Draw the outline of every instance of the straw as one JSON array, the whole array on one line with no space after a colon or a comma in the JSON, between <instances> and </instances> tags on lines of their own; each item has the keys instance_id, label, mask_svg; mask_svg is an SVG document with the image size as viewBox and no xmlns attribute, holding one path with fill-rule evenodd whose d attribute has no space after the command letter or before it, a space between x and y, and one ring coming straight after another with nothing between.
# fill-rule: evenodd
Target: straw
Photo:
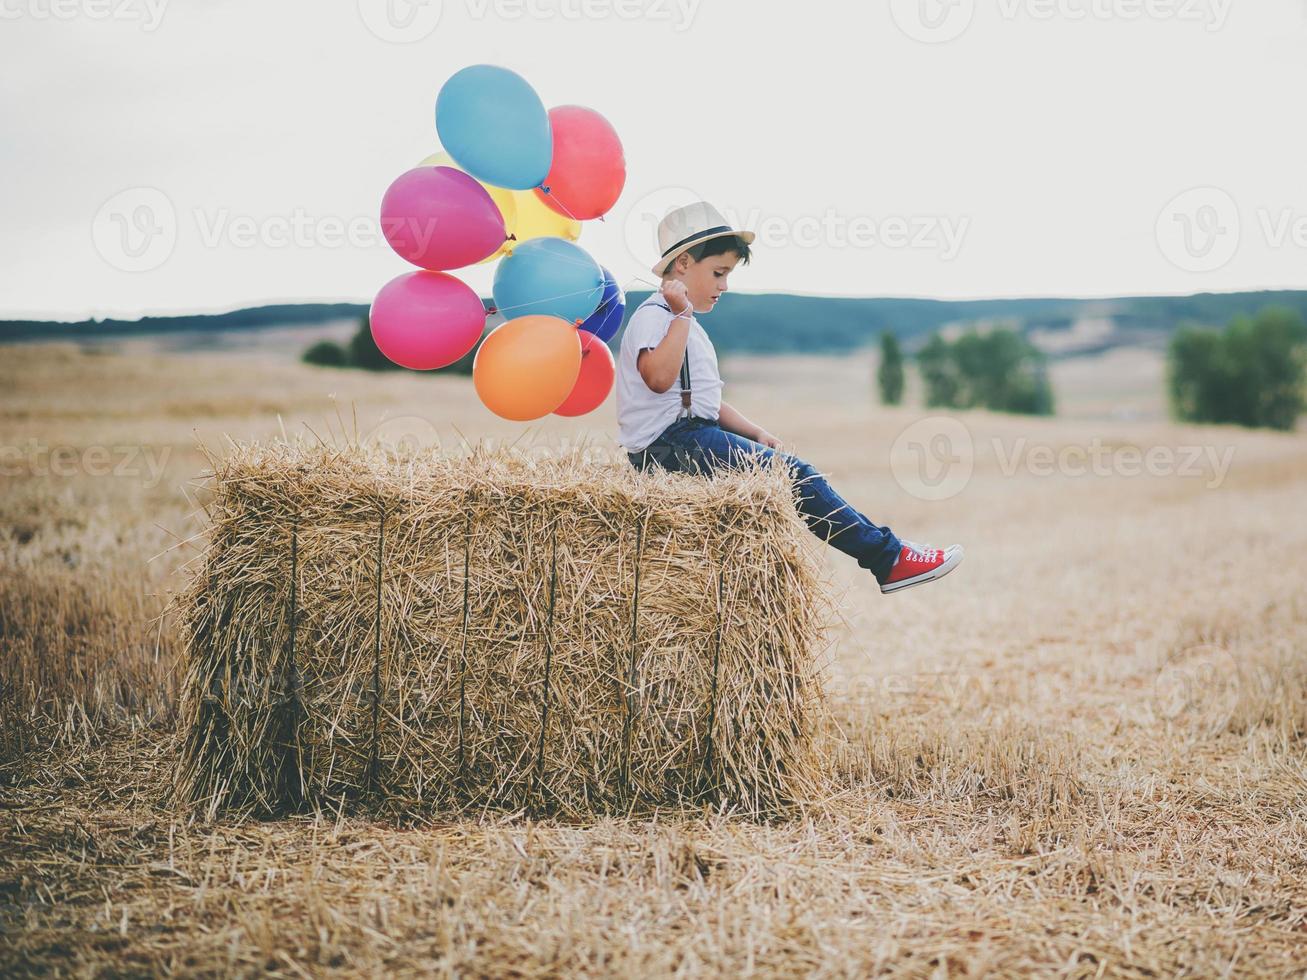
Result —
<instances>
[{"instance_id":1,"label":"straw","mask_svg":"<svg viewBox=\"0 0 1307 980\"><path fill-rule=\"evenodd\" d=\"M820 780L812 742L823 704L816 653L832 607L810 536L795 508L790 474L775 460L708 477L636 470L571 452L543 460L478 446L467 455L298 442L241 445L212 462L209 547L190 587L177 597L186 656L178 796L210 813L238 810L269 814L336 807L399 815L494 808L573 818L711 804L762 816L778 814L814 792Z\"/></svg>"}]
</instances>

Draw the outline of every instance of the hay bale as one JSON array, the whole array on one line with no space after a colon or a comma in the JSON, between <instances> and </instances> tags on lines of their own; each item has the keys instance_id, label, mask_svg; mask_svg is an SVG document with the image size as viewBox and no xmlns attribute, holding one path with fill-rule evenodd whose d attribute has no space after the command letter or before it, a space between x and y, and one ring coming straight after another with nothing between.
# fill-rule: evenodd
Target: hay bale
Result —
<instances>
[{"instance_id":1,"label":"hay bale","mask_svg":"<svg viewBox=\"0 0 1307 980\"><path fill-rule=\"evenodd\" d=\"M795 507L785 467L764 464L710 478L636 470L572 453L545 459L480 446L463 455L281 442L237 446L223 459L212 459L209 543L190 586L178 598L187 665L178 787L183 798L208 810L278 813L304 807L346 806L399 814L495 807L575 817L709 802L765 815L784 809L816 786L812 738L822 700L815 654L830 610L812 539Z\"/></svg>"}]
</instances>

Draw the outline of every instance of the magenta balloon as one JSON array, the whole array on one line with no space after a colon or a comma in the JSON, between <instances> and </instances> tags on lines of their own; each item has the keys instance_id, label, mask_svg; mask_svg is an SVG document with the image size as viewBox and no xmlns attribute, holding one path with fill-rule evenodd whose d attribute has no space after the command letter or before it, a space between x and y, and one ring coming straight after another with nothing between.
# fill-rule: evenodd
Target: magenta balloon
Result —
<instances>
[{"instance_id":1,"label":"magenta balloon","mask_svg":"<svg viewBox=\"0 0 1307 980\"><path fill-rule=\"evenodd\" d=\"M450 167L424 166L407 171L392 183L383 198L381 209L382 230L388 242L401 257L422 268L430 270L448 270L474 264L495 253L508 237L501 213L484 187L469 175Z\"/></svg>"},{"instance_id":2,"label":"magenta balloon","mask_svg":"<svg viewBox=\"0 0 1307 980\"><path fill-rule=\"evenodd\" d=\"M420 370L431 370L449 365L466 355L479 341L485 326L486 312L482 301L472 289L455 277L442 272L416 271L401 275L385 285L374 299L370 314L371 332L378 347L388 359L404 367Z\"/></svg>"}]
</instances>

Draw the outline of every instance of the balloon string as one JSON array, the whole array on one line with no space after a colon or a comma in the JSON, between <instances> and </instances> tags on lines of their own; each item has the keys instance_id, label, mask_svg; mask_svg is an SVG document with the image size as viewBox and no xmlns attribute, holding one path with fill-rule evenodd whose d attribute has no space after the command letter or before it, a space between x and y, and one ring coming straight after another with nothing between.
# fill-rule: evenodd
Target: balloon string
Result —
<instances>
[{"instance_id":1,"label":"balloon string","mask_svg":"<svg viewBox=\"0 0 1307 980\"><path fill-rule=\"evenodd\" d=\"M513 310L550 302L554 300L592 293L601 290L602 286L589 288L539 299L524 303L511 305L506 307L499 307L493 304L487 312L501 314L506 310Z\"/></svg>"},{"instance_id":2,"label":"balloon string","mask_svg":"<svg viewBox=\"0 0 1307 980\"><path fill-rule=\"evenodd\" d=\"M542 183L540 188L546 196L552 199L566 214L569 219L575 221L581 221L566 206L556 195L552 193L551 189Z\"/></svg>"},{"instance_id":3,"label":"balloon string","mask_svg":"<svg viewBox=\"0 0 1307 980\"><path fill-rule=\"evenodd\" d=\"M598 289L602 292L602 286L599 286L555 295L524 303L511 305L506 307L500 307L492 303L487 310L487 314L503 314L508 311L550 302L560 299L592 293ZM627 283L636 282L652 286L655 292L661 288L661 284L655 284L639 276L633 276L627 280ZM588 264L577 262L576 264L589 268ZM625 292L628 286L622 286L621 289ZM556 256L567 261L571 261L564 257ZM600 303L600 308L605 304ZM584 321L575 321L579 323Z\"/></svg>"}]
</instances>

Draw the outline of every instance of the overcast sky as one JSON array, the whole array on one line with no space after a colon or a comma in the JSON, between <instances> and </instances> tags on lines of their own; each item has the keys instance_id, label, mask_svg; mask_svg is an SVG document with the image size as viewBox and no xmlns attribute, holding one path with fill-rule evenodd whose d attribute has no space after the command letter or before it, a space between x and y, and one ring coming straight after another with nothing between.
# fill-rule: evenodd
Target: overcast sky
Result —
<instances>
[{"instance_id":1,"label":"overcast sky","mask_svg":"<svg viewBox=\"0 0 1307 980\"><path fill-rule=\"evenodd\" d=\"M656 220L666 208L701 196L760 234L754 263L732 277L734 290L937 297L1084 296L1307 287L1307 1L1295 0L900 0L803 5L766 0L0 0L3 172L0 188L0 316L76 317L219 310L272 301L365 300L407 267L376 234L378 204L390 180L438 148L433 111L442 81L469 63L497 63L524 74L547 106L579 103L604 113L622 137L629 171L625 192L605 222L587 221L579 243L632 289L651 278ZM492 266L457 273L487 295Z\"/></svg>"}]
</instances>

